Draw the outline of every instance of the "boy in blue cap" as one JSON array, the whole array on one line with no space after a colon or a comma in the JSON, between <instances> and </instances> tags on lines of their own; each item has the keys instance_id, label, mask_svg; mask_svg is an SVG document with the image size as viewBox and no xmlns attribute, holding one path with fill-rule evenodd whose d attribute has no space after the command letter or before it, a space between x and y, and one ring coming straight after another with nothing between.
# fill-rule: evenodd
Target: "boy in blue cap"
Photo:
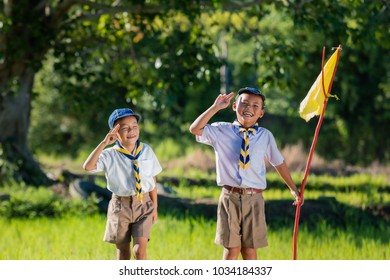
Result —
<instances>
[{"instance_id":1,"label":"boy in blue cap","mask_svg":"<svg viewBox=\"0 0 390 280\"><path fill-rule=\"evenodd\" d=\"M147 243L150 238L151 227L157 218L157 198L156 177L163 169L150 146L139 141L139 124L140 116L127 108L121 108L113 111L108 120L110 130L103 140L91 153L83 165L84 170L91 172L99 172L104 171L107 181L107 187L112 193L112 198L109 203L104 241L116 244L117 252L117 258L123 260L129 260L131 255L130 243L133 237L133 253L136 260L147 260ZM105 147L115 143L113 147Z\"/></svg>"},{"instance_id":2,"label":"boy in blue cap","mask_svg":"<svg viewBox=\"0 0 390 280\"><path fill-rule=\"evenodd\" d=\"M214 148L216 156L216 166L217 184L223 188L218 203L217 225L215 243L224 247L223 260L236 260L241 253L243 260L257 260L257 249L268 245L266 234L267 230L262 192L266 189L266 171L265 158L274 167L285 182L295 199L294 205L301 203L299 193L292 179L283 157L277 147L274 137L270 131L258 125L257 121L264 116L265 95L256 88L246 87L239 90L235 101L232 106L236 114L236 120L232 123L228 122L208 123L217 112L228 107L235 93L219 95L211 106L190 125L190 132L195 135L198 142L210 145Z\"/></svg>"}]
</instances>

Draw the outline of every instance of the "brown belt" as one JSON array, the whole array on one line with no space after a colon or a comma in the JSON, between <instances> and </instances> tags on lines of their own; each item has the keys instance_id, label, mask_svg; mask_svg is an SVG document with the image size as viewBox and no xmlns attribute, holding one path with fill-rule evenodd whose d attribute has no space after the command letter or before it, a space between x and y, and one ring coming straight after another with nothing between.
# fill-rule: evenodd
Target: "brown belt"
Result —
<instances>
[{"instance_id":1,"label":"brown belt","mask_svg":"<svg viewBox=\"0 0 390 280\"><path fill-rule=\"evenodd\" d=\"M120 201L130 201L132 203L133 201L138 200L138 199L136 195L128 196L119 196L115 194L112 194L112 198L115 198L119 200ZM143 193L143 199L149 200L150 195L148 194L150 193Z\"/></svg>"},{"instance_id":2,"label":"brown belt","mask_svg":"<svg viewBox=\"0 0 390 280\"><path fill-rule=\"evenodd\" d=\"M263 191L262 189L250 188L246 188L234 187L226 185L224 185L223 188L225 188L227 190L232 192L242 194L240 195L247 194L252 194L264 192Z\"/></svg>"}]
</instances>

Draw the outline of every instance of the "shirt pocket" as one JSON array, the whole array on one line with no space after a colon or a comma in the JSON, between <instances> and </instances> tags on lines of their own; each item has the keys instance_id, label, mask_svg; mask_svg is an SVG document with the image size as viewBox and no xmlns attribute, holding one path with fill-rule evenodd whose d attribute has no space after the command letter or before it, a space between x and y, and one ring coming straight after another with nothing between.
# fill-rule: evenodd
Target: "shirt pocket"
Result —
<instances>
[{"instance_id":1,"label":"shirt pocket","mask_svg":"<svg viewBox=\"0 0 390 280\"><path fill-rule=\"evenodd\" d=\"M250 145L250 162L257 168L262 167L264 166L266 157L265 156L265 151L263 147L262 146L253 144L252 147Z\"/></svg>"},{"instance_id":2,"label":"shirt pocket","mask_svg":"<svg viewBox=\"0 0 390 280\"><path fill-rule=\"evenodd\" d=\"M143 159L138 161L139 167L139 171L141 176L143 176L152 177L153 171L154 162L153 159Z\"/></svg>"}]
</instances>

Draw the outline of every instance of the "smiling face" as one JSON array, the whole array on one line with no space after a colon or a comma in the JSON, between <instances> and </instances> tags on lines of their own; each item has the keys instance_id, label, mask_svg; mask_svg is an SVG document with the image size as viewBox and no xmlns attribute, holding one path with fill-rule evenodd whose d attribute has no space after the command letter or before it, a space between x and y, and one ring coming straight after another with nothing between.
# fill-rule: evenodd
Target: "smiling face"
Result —
<instances>
[{"instance_id":1,"label":"smiling face","mask_svg":"<svg viewBox=\"0 0 390 280\"><path fill-rule=\"evenodd\" d=\"M129 116L118 119L115 123L115 125L119 123L120 127L118 133L120 138L119 139L120 143L127 149L131 152L134 148L137 140L138 140L139 136L139 128L137 120L135 116Z\"/></svg>"},{"instance_id":2,"label":"smiling face","mask_svg":"<svg viewBox=\"0 0 390 280\"><path fill-rule=\"evenodd\" d=\"M263 100L260 95L245 93L243 93L237 97L239 98L233 104L233 109L236 113L237 119L240 123L242 125L246 128L253 126L259 118L263 117L264 113L263 104Z\"/></svg>"}]
</instances>

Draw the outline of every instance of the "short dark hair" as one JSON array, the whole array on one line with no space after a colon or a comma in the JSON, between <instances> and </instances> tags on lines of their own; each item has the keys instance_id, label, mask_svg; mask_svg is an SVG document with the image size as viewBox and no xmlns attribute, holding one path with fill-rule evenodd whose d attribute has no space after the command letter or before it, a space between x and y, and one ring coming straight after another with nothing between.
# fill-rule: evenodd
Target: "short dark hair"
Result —
<instances>
[{"instance_id":1,"label":"short dark hair","mask_svg":"<svg viewBox=\"0 0 390 280\"><path fill-rule=\"evenodd\" d=\"M240 97L242 93L246 93L251 94L253 93L247 92L241 92L241 94L237 94L235 98L235 101L238 102L239 98ZM263 103L262 104L262 109L266 108L265 107L265 99L262 98Z\"/></svg>"},{"instance_id":2,"label":"short dark hair","mask_svg":"<svg viewBox=\"0 0 390 280\"><path fill-rule=\"evenodd\" d=\"M253 87L245 87L240 89L239 88L238 95L242 95L240 94L245 93L253 94L261 96L261 97L263 101L263 104L266 98L264 94L258 89Z\"/></svg>"}]
</instances>

